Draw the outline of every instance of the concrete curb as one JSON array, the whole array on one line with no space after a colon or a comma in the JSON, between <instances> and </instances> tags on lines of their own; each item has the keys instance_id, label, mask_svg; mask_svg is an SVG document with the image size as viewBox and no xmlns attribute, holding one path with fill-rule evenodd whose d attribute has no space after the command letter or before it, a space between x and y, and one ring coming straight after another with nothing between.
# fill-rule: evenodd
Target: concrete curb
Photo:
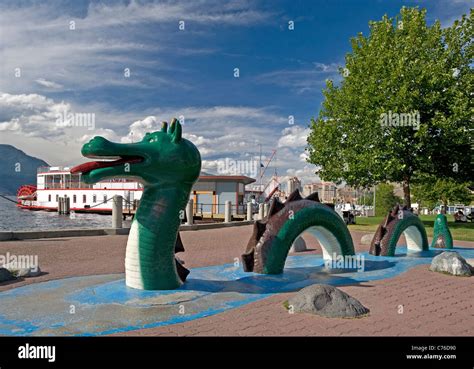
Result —
<instances>
[{"instance_id":1,"label":"concrete curb","mask_svg":"<svg viewBox=\"0 0 474 369\"><path fill-rule=\"evenodd\" d=\"M214 229L231 227L240 226L250 225L254 223L254 221L230 221L232 222L224 223L226 222L214 223L195 224L191 225L181 225L180 227L180 231L192 231L206 229Z\"/></svg>"},{"instance_id":2,"label":"concrete curb","mask_svg":"<svg viewBox=\"0 0 474 369\"><path fill-rule=\"evenodd\" d=\"M26 231L0 232L0 241L24 240L31 239L53 238L72 237L100 236L111 235L128 235L131 228L105 228L101 229L72 229L56 230L34 231ZM227 223L214 223L204 224L182 225L180 227L180 231L195 231L207 229L214 229L249 225L253 224L253 221L235 221Z\"/></svg>"}]
</instances>

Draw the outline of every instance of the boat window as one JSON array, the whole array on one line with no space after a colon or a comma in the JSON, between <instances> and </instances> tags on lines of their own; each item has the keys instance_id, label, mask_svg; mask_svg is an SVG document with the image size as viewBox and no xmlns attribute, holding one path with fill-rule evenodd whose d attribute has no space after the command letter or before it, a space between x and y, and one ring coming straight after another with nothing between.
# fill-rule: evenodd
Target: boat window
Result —
<instances>
[{"instance_id":1,"label":"boat window","mask_svg":"<svg viewBox=\"0 0 474 369\"><path fill-rule=\"evenodd\" d=\"M51 202L51 194L49 194L48 197L48 202Z\"/></svg>"},{"instance_id":2,"label":"boat window","mask_svg":"<svg viewBox=\"0 0 474 369\"><path fill-rule=\"evenodd\" d=\"M83 203L86 203L87 199L86 201L86 196L84 193L83 198Z\"/></svg>"},{"instance_id":3,"label":"boat window","mask_svg":"<svg viewBox=\"0 0 474 369\"><path fill-rule=\"evenodd\" d=\"M59 196L60 195L56 194L56 202L60 201L59 200Z\"/></svg>"},{"instance_id":4,"label":"boat window","mask_svg":"<svg viewBox=\"0 0 474 369\"><path fill-rule=\"evenodd\" d=\"M76 195L73 195L73 203L76 203L77 199L76 201L77 197Z\"/></svg>"},{"instance_id":5,"label":"boat window","mask_svg":"<svg viewBox=\"0 0 474 369\"><path fill-rule=\"evenodd\" d=\"M107 203L107 195L104 195L103 198L103 202L106 203Z\"/></svg>"},{"instance_id":6,"label":"boat window","mask_svg":"<svg viewBox=\"0 0 474 369\"><path fill-rule=\"evenodd\" d=\"M93 198L93 203L96 203L97 201L97 197L94 193Z\"/></svg>"}]
</instances>

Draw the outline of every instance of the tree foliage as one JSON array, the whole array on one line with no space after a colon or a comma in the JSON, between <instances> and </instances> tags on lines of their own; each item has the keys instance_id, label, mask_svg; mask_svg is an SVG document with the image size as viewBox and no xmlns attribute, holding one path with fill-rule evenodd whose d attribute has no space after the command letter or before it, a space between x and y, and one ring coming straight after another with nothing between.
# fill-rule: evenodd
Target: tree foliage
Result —
<instances>
[{"instance_id":1,"label":"tree foliage","mask_svg":"<svg viewBox=\"0 0 474 369\"><path fill-rule=\"evenodd\" d=\"M471 195L466 183L459 183L449 179L442 179L426 178L424 181L413 186L413 195L415 200L432 209L438 204L442 204L445 206L460 203L465 205L469 205L471 201Z\"/></svg>"},{"instance_id":2,"label":"tree foliage","mask_svg":"<svg viewBox=\"0 0 474 369\"><path fill-rule=\"evenodd\" d=\"M357 204L360 205L368 206L372 206L374 197L373 196L373 192L369 192L368 194L365 194L358 198Z\"/></svg>"},{"instance_id":3,"label":"tree foliage","mask_svg":"<svg viewBox=\"0 0 474 369\"><path fill-rule=\"evenodd\" d=\"M389 211L397 204L401 202L400 198L394 194L394 186L390 184L382 183L376 187L375 206L375 216L386 216Z\"/></svg>"},{"instance_id":4,"label":"tree foliage","mask_svg":"<svg viewBox=\"0 0 474 369\"><path fill-rule=\"evenodd\" d=\"M341 81L337 84L329 80L323 92L324 101L318 117L311 121L311 131L308 139L309 161L319 167L318 173L322 179L339 183L343 181L353 187L367 187L384 181L404 183L405 201L410 205L410 184L417 175L424 174L464 182L472 179L470 132L473 126L473 113L472 100L474 80L471 66L473 62L473 11L446 29L442 29L438 21L429 27L426 23L426 10L404 7L395 18L384 17L379 21L369 23L370 34L366 37L360 33L351 40L352 50L345 58L345 68L340 69ZM398 114L418 112L420 117L418 129L412 126L382 126L381 117L393 112Z\"/></svg>"}]
</instances>

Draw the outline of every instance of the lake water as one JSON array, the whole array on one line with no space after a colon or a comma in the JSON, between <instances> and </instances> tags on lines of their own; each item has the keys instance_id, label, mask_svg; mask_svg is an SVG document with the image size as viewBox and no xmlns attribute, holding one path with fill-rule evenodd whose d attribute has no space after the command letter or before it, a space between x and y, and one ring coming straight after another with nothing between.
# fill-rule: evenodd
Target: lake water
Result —
<instances>
[{"instance_id":1,"label":"lake water","mask_svg":"<svg viewBox=\"0 0 474 369\"><path fill-rule=\"evenodd\" d=\"M110 215L88 214L58 215L57 212L37 211L32 211L18 208L15 203L0 198L0 231L40 230L74 229L79 228L111 228L112 217ZM125 228L130 225L130 218L124 224ZM16 200L15 195L10 198Z\"/></svg>"}]
</instances>

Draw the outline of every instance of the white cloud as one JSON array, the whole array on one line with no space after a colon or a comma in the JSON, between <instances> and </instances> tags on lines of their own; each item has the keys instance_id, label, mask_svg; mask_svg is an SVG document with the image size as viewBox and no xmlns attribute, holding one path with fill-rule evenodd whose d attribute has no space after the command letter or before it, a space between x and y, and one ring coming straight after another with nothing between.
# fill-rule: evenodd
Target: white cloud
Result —
<instances>
[{"instance_id":1,"label":"white cloud","mask_svg":"<svg viewBox=\"0 0 474 369\"><path fill-rule=\"evenodd\" d=\"M294 147L298 148L306 146L307 142L307 138L309 134L310 130L309 128L304 128L297 125L293 125L293 126L286 128L282 131L282 135L278 142L278 147Z\"/></svg>"},{"instance_id":2,"label":"white cloud","mask_svg":"<svg viewBox=\"0 0 474 369\"><path fill-rule=\"evenodd\" d=\"M27 2L20 5L0 5L0 20L2 35L0 83L5 94L0 92L0 127L3 142L10 143L48 161L52 165L72 165L84 160L79 153L82 144L97 135L119 142L139 141L147 131L159 130L162 120L169 120L173 117L183 117L183 136L197 145L203 158L203 168L217 169L215 163L226 158L238 160L258 160L261 144L265 163L277 143L290 140L291 132L283 138L280 131L288 124L287 117L275 113L272 108L258 108L246 106L199 106L153 107L145 109L116 108L94 101L76 100L78 96L93 96L95 88L133 87L154 89L167 88L190 88L177 80L169 72L188 72L178 68L170 56L184 57L191 54L206 54L218 51L208 46L202 47L196 44L176 43L176 37L169 30L173 23L177 29L179 20L186 21L186 32L199 38L213 32L215 28L259 25L272 19L272 12L258 10L254 2L242 1L228 3L213 0L193 2L188 1L143 3L135 1L114 4L92 3L82 12L73 13L64 6ZM95 115L95 129L61 127L56 123L58 116L65 112L90 113ZM285 152L285 160L273 162L282 174L289 165L300 163L297 150ZM315 73L327 73L327 67L315 64L311 67ZM132 78L124 79L123 70L129 66ZM48 91L64 99L45 96ZM15 68L19 68L21 76L15 78ZM72 20L76 30L69 29ZM150 28L155 31L150 38Z\"/></svg>"},{"instance_id":3,"label":"white cloud","mask_svg":"<svg viewBox=\"0 0 474 369\"><path fill-rule=\"evenodd\" d=\"M286 173L288 177L293 177L295 176L299 178L302 182L304 184L312 183L320 181L320 177L315 174L315 167L312 165L308 164L303 167L298 169L290 168L286 170Z\"/></svg>"},{"instance_id":4,"label":"white cloud","mask_svg":"<svg viewBox=\"0 0 474 369\"><path fill-rule=\"evenodd\" d=\"M58 89L62 88L63 87L62 85L55 82L46 80L42 78L38 78L40 79L35 80L35 82L42 86L49 88Z\"/></svg>"},{"instance_id":5,"label":"white cloud","mask_svg":"<svg viewBox=\"0 0 474 369\"><path fill-rule=\"evenodd\" d=\"M313 62L309 67L298 65L296 69L281 69L259 75L255 80L257 83L277 85L278 86L288 88L297 93L300 94L307 92L319 91L324 86L327 79L331 79L336 80L340 78L338 72L338 65L334 63L328 64Z\"/></svg>"},{"instance_id":6,"label":"white cloud","mask_svg":"<svg viewBox=\"0 0 474 369\"><path fill-rule=\"evenodd\" d=\"M55 150L61 150L62 144L83 143L96 135L102 135L114 141L129 142L141 140L146 132L152 132L160 129L162 120L170 121L174 117L180 118L183 126L183 136L196 144L204 159L213 160L228 157L232 157L244 160L257 154L261 143L264 154L270 152L279 138L279 130L275 128L287 122L287 117L280 116L267 109L232 106L169 108L156 108L141 112L124 112L111 110L99 105L76 105L63 101L59 102L38 94L15 94L0 93L0 130L7 131L23 136L38 137L45 140L44 151L45 155L49 154L50 146L46 141L56 141ZM65 113L91 113L95 115L95 125L92 130L85 127L62 127L56 123L59 117L63 117ZM65 150L63 160L76 161L80 159L80 150L76 152Z\"/></svg>"},{"instance_id":7,"label":"white cloud","mask_svg":"<svg viewBox=\"0 0 474 369\"><path fill-rule=\"evenodd\" d=\"M302 152L299 156L299 157L301 161L306 163L308 158L309 158L309 156L307 152L305 151L306 152Z\"/></svg>"},{"instance_id":8,"label":"white cloud","mask_svg":"<svg viewBox=\"0 0 474 369\"><path fill-rule=\"evenodd\" d=\"M121 138L121 142L126 143L141 141L147 132L153 132L159 130L160 128L159 124L157 120L154 116L148 116L142 120L138 120L134 122L130 125L128 134L124 137Z\"/></svg>"},{"instance_id":9,"label":"white cloud","mask_svg":"<svg viewBox=\"0 0 474 369\"><path fill-rule=\"evenodd\" d=\"M177 82L162 74L158 75L157 71L175 70L175 66L170 57L157 57L157 50L162 55L169 54L169 49L181 55L209 53L215 51L208 48L196 48L185 43L183 47L176 47L176 35L169 32L170 24L175 24L177 29L179 20L187 22L186 29L194 35L207 31L212 25L225 26L244 26L262 23L269 18L270 13L254 9L254 3L238 2L233 6L223 6L217 1L197 2L184 1L176 2L159 2L145 3L132 1L112 4L90 3L81 18L72 13L66 4L58 6L53 3L28 3L15 6L0 5L0 20L2 35L2 68L0 75L0 84L3 89L13 93L42 91L44 87L59 90L89 90L95 87L108 86L121 86L147 88L158 88L162 86L176 86ZM124 78L123 73L124 68L131 68L132 78ZM153 37L149 38L150 24L154 27ZM14 76L17 67L21 70L21 77ZM146 43L135 42L146 38Z\"/></svg>"},{"instance_id":10,"label":"white cloud","mask_svg":"<svg viewBox=\"0 0 474 369\"><path fill-rule=\"evenodd\" d=\"M56 123L58 119L63 113L71 110L71 106L63 102L57 102L44 96L36 94L26 94L14 95L6 93L0 93L0 130L5 131L14 131L21 134L29 136L38 136L46 138L51 138L62 134L63 129Z\"/></svg>"},{"instance_id":11,"label":"white cloud","mask_svg":"<svg viewBox=\"0 0 474 369\"><path fill-rule=\"evenodd\" d=\"M435 20L439 20L443 28L449 27L453 24L455 20L459 20L463 14L469 15L470 10L473 5L473 0L439 0L432 3L432 9L428 9L427 15L427 19L431 22Z\"/></svg>"},{"instance_id":12,"label":"white cloud","mask_svg":"<svg viewBox=\"0 0 474 369\"><path fill-rule=\"evenodd\" d=\"M183 1L175 2L140 3L132 0L128 5L120 4L111 5L99 4L90 4L87 18L84 21L86 27L107 27L126 24L133 24L151 22L176 22L181 20L207 24L212 23L223 25L227 24L232 25L245 25L254 24L265 21L268 17L270 13L255 10L250 8L249 3L241 2L232 7L223 7L221 2L217 1L197 2Z\"/></svg>"},{"instance_id":13,"label":"white cloud","mask_svg":"<svg viewBox=\"0 0 474 369\"><path fill-rule=\"evenodd\" d=\"M115 142L120 141L121 137L113 130L111 129L107 129L99 128L101 129L96 129L90 134L86 134L80 137L77 141L78 143L82 144L86 143L96 136L101 136L107 139L108 140Z\"/></svg>"},{"instance_id":14,"label":"white cloud","mask_svg":"<svg viewBox=\"0 0 474 369\"><path fill-rule=\"evenodd\" d=\"M183 136L191 141L199 148L203 161L203 170L217 173L218 164L227 159L231 160L258 163L260 146L262 144L262 162L267 164L272 151L276 148L277 152L267 171L267 177L272 175L276 169L281 176L296 175L305 180L314 177L314 171L308 163L302 168L306 153L303 152L309 130L297 125L287 127L282 130L277 128L287 124L287 117L278 115L267 109L235 106L189 107L180 109L160 108L138 113L134 112L108 111L102 106L77 106L63 101L59 102L38 94L22 94L16 95L0 93L0 128L3 140L16 145L28 153L32 142L35 146L34 154L44 159L52 165L73 165L84 160L80 154L80 149L83 144L95 136L102 136L114 142L136 142L142 139L145 133L160 130L162 120L170 121L173 116L183 121ZM69 128L61 127L56 124L59 115L64 115L63 111L70 112L97 112L96 124L92 131L84 127ZM51 150L51 142L54 142L54 150ZM141 115L141 119L136 118Z\"/></svg>"},{"instance_id":15,"label":"white cloud","mask_svg":"<svg viewBox=\"0 0 474 369\"><path fill-rule=\"evenodd\" d=\"M121 140L125 142L137 141L143 137L145 133L160 129L161 121L165 120L169 122L172 117L177 117L183 124L183 136L193 142L199 149L203 157L217 156L221 158L231 155L244 159L258 151L260 142L266 152L271 151L274 144L278 139L278 130L275 131L275 126L286 122L288 118L277 115L266 109L232 106L217 106L213 107L190 107L178 109L153 109L155 114L134 122L129 126L128 131Z\"/></svg>"}]
</instances>

